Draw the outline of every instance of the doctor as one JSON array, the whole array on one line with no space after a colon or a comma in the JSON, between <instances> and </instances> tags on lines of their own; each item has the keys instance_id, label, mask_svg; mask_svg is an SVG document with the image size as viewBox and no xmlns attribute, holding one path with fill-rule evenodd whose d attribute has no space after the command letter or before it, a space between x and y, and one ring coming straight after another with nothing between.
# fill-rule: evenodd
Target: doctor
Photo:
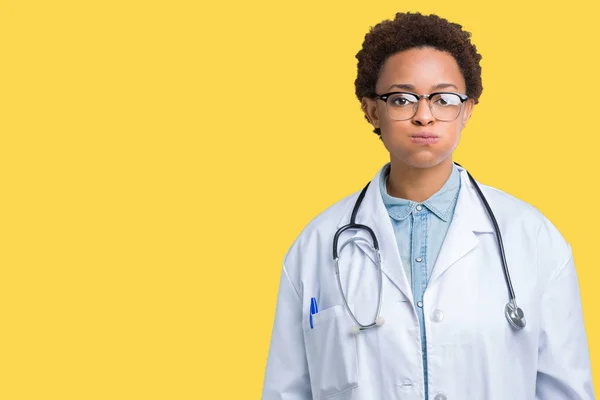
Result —
<instances>
[{"instance_id":1,"label":"doctor","mask_svg":"<svg viewBox=\"0 0 600 400\"><path fill-rule=\"evenodd\" d=\"M590 363L577 277L571 247L548 219L532 206L504 192L471 180L467 171L453 162L452 153L482 91L480 56L462 27L433 15L398 13L394 20L386 20L370 29L358 54L358 76L355 83L362 110L390 154L390 160L375 175L369 185L326 209L305 227L284 258L272 336L263 389L263 400L306 400L310 399L355 400L515 400L594 399ZM486 211L486 200L496 220ZM501 237L496 234L495 221Z\"/></svg>"}]
</instances>

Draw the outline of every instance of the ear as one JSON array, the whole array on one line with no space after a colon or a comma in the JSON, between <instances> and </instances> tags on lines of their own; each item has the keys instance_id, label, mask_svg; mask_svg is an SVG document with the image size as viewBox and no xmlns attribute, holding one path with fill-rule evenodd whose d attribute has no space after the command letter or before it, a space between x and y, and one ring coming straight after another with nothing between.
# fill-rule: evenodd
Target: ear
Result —
<instances>
[{"instance_id":1,"label":"ear","mask_svg":"<svg viewBox=\"0 0 600 400\"><path fill-rule=\"evenodd\" d=\"M366 118L369 122L375 128L379 128L379 115L377 107L377 100L366 97L361 98L361 108L364 113Z\"/></svg>"},{"instance_id":2,"label":"ear","mask_svg":"<svg viewBox=\"0 0 600 400\"><path fill-rule=\"evenodd\" d=\"M462 123L463 127L464 127L470 118L473 110L474 108L474 100L470 98L465 102L465 103L462 116Z\"/></svg>"}]
</instances>

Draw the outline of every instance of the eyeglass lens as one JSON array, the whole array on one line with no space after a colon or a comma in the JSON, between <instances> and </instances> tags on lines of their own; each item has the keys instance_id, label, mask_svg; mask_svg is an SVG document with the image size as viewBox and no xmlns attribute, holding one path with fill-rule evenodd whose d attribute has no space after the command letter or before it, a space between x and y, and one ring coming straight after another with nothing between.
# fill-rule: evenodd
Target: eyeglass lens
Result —
<instances>
[{"instance_id":1,"label":"eyeglass lens","mask_svg":"<svg viewBox=\"0 0 600 400\"><path fill-rule=\"evenodd\" d=\"M437 119L443 121L451 121L458 117L462 105L462 101L458 95L447 93L433 95L429 100L429 105L432 115ZM407 93L397 93L389 96L386 103L386 107L389 115L392 119L399 120L405 120L413 118L417 111L419 98L414 95Z\"/></svg>"}]
</instances>

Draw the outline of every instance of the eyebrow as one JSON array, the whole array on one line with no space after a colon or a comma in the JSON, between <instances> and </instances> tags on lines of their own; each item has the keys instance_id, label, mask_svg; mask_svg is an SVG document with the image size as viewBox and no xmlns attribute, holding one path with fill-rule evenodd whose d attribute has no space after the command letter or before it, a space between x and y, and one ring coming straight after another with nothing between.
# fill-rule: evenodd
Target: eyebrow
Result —
<instances>
[{"instance_id":1,"label":"eyebrow","mask_svg":"<svg viewBox=\"0 0 600 400\"><path fill-rule=\"evenodd\" d=\"M452 87L458 90L458 88L456 85L449 83L440 83L433 86L432 86L431 90L433 91L441 89L446 89ZM393 88L397 88L406 90L415 91L416 90L414 85L408 84L394 84L390 86L388 90L392 89Z\"/></svg>"}]
</instances>

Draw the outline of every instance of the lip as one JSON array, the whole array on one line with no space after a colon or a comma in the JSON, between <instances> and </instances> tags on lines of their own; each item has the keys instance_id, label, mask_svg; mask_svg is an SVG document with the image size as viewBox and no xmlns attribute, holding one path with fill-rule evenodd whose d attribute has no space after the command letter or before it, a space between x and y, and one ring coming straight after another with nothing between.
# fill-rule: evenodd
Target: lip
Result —
<instances>
[{"instance_id":1,"label":"lip","mask_svg":"<svg viewBox=\"0 0 600 400\"><path fill-rule=\"evenodd\" d=\"M428 138L439 138L439 136L435 134L428 132L422 132L418 133L411 135L411 138L417 137Z\"/></svg>"},{"instance_id":2,"label":"lip","mask_svg":"<svg viewBox=\"0 0 600 400\"><path fill-rule=\"evenodd\" d=\"M418 144L432 144L436 143L440 140L439 136L432 133L426 132L422 132L420 133L414 134L410 136L411 143L412 142Z\"/></svg>"}]
</instances>

